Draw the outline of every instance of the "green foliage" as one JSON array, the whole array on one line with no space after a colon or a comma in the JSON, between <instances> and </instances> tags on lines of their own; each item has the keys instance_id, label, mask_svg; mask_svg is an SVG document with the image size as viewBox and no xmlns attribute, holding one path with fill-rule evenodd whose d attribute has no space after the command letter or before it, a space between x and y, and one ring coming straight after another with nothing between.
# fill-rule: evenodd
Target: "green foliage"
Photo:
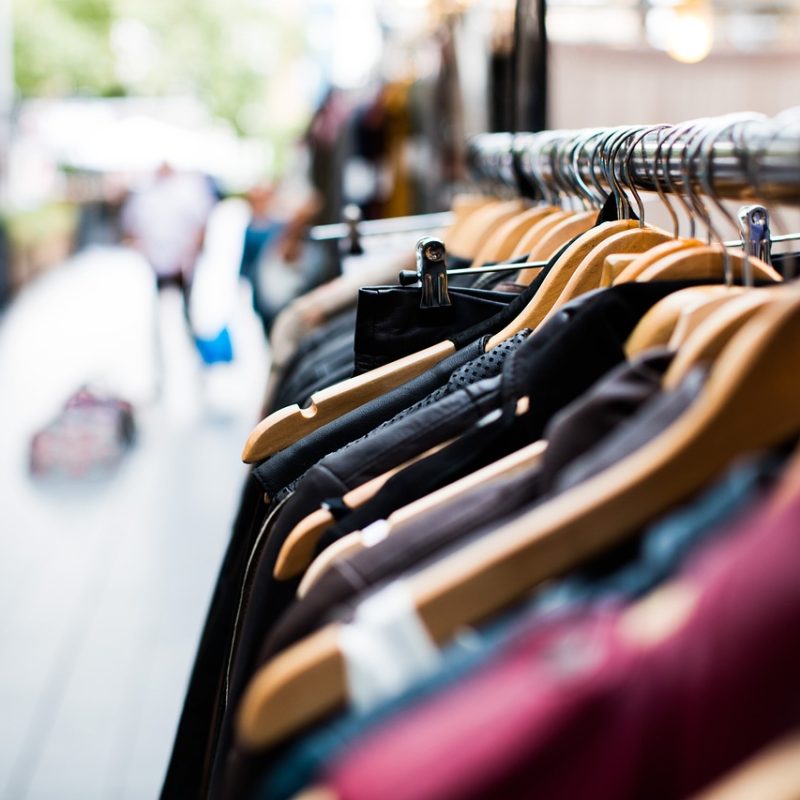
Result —
<instances>
[{"instance_id":1,"label":"green foliage","mask_svg":"<svg viewBox=\"0 0 800 800\"><path fill-rule=\"evenodd\" d=\"M241 110L265 107L269 83L280 79L281 68L304 52L306 45L299 14L279 5L279 12L271 11L266 2L251 0L14 0L14 54L17 87L23 97L86 95L92 96L131 95L164 96L190 94L200 98L212 112L232 122L239 130L250 134L267 133L276 126L265 113L243 114ZM119 68L120 52L113 36L115 23L135 22L146 39L141 68L128 75Z\"/></svg>"},{"instance_id":2,"label":"green foliage","mask_svg":"<svg viewBox=\"0 0 800 800\"><path fill-rule=\"evenodd\" d=\"M108 95L118 93L119 87L114 77L113 60L109 37L112 16L108 0L15 0L13 5L15 74L18 88L23 96L54 96L70 94Z\"/></svg>"}]
</instances>

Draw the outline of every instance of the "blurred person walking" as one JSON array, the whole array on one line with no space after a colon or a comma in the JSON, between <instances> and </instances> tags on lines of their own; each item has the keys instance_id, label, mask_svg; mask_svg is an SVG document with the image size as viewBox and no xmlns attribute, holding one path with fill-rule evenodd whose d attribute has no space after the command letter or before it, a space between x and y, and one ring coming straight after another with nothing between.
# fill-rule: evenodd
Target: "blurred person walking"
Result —
<instances>
[{"instance_id":1,"label":"blurred person walking","mask_svg":"<svg viewBox=\"0 0 800 800\"><path fill-rule=\"evenodd\" d=\"M159 295L165 290L176 289L180 292L184 316L190 337L193 338L189 307L189 299L193 275L198 256L202 249L208 219L217 199L208 180L200 173L178 172L169 163L163 163L148 184L130 194L122 209L121 224L124 240L143 254L155 273L156 285ZM157 385L156 396L160 395L164 376L164 356L161 329L161 307L159 304L156 320Z\"/></svg>"},{"instance_id":2,"label":"blurred person walking","mask_svg":"<svg viewBox=\"0 0 800 800\"><path fill-rule=\"evenodd\" d=\"M147 186L133 192L125 203L122 213L122 228L124 237L137 249L142 252L154 270L159 291L173 286L182 292L185 313L188 320L188 300L195 263L202 246L206 223L216 199L207 180L201 174L176 172L169 163L164 163L158 169L152 181Z\"/></svg>"}]
</instances>

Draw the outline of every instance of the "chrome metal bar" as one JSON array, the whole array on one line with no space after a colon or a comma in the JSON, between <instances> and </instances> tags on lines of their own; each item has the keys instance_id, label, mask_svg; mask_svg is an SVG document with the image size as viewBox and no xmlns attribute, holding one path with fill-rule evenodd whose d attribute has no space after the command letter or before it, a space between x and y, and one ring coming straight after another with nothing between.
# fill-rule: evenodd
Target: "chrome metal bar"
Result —
<instances>
[{"instance_id":1,"label":"chrome metal bar","mask_svg":"<svg viewBox=\"0 0 800 800\"><path fill-rule=\"evenodd\" d=\"M571 188L573 194L580 194L580 187L602 186L612 190L610 177L623 189L629 185L644 191L662 190L703 194L708 187L717 197L749 201L762 200L800 205L800 110L792 109L774 118L740 115L707 119L681 125L639 126L521 133L511 137L507 134L482 134L470 142L478 179L503 182L511 155L503 149L511 148L518 158L521 171L545 195L561 196Z\"/></svg>"},{"instance_id":2,"label":"chrome metal bar","mask_svg":"<svg viewBox=\"0 0 800 800\"><path fill-rule=\"evenodd\" d=\"M397 233L434 230L451 224L454 217L453 212L448 211L419 215L372 220L368 220L357 223L357 228L359 236L387 235ZM315 241L326 241L344 239L350 235L351 227L347 222L315 226L310 231L310 238Z\"/></svg>"}]
</instances>

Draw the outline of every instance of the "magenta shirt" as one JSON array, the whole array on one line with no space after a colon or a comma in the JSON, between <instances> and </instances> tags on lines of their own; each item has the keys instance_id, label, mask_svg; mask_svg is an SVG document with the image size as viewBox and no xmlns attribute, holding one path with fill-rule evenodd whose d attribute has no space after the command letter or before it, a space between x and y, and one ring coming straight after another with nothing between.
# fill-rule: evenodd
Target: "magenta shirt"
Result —
<instances>
[{"instance_id":1,"label":"magenta shirt","mask_svg":"<svg viewBox=\"0 0 800 800\"><path fill-rule=\"evenodd\" d=\"M624 612L596 611L535 631L476 674L393 720L354 746L329 768L325 780L342 800L467 800L471 798L639 799L681 798L699 789L774 738L800 722L800 496L783 514L771 518L764 507L692 561L681 577L682 598L691 598L669 633L646 643L630 635Z\"/></svg>"}]
</instances>

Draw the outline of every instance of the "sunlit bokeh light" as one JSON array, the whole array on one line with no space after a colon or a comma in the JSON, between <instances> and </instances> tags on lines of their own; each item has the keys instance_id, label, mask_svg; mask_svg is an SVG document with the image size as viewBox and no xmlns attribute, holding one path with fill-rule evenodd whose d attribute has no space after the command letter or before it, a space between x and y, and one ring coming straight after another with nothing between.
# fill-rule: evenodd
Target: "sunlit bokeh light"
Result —
<instances>
[{"instance_id":1,"label":"sunlit bokeh light","mask_svg":"<svg viewBox=\"0 0 800 800\"><path fill-rule=\"evenodd\" d=\"M689 64L697 63L705 59L711 51L714 43L714 23L712 10L710 4L705 2L685 2L668 11L664 18L668 26L666 37L666 49L668 54L678 62Z\"/></svg>"}]
</instances>

